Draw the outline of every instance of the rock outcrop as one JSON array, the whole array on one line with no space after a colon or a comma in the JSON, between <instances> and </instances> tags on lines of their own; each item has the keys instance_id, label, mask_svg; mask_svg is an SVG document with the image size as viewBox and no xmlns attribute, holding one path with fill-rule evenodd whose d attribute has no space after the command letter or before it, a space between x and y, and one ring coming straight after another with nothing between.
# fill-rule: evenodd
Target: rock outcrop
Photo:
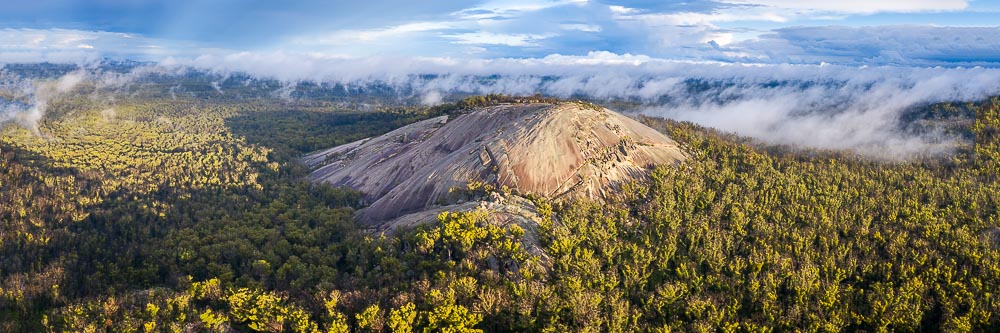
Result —
<instances>
[{"instance_id":1,"label":"rock outcrop","mask_svg":"<svg viewBox=\"0 0 1000 333\"><path fill-rule=\"evenodd\" d=\"M311 176L313 181L351 187L364 193L371 206L359 212L359 220L374 227L401 216L438 209L442 205L456 204L451 193L456 188L464 189L470 181L478 181L520 193L555 199L574 197L601 199L618 184L642 176L652 166L676 164L685 158L674 141L663 134L621 114L585 103L564 102L553 104L512 104L487 107L449 119L443 116L412 124L378 137L366 139L307 155L303 162L315 168Z\"/></svg>"}]
</instances>

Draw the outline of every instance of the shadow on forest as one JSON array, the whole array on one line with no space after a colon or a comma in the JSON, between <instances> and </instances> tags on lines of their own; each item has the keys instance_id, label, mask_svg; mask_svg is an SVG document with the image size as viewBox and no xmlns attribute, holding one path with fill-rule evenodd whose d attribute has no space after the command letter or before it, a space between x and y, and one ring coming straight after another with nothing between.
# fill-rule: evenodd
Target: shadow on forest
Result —
<instances>
[{"instance_id":1,"label":"shadow on forest","mask_svg":"<svg viewBox=\"0 0 1000 333\"><path fill-rule=\"evenodd\" d=\"M242 137L249 143L273 148L282 154L297 155L331 147L370 137L380 135L413 122L427 118L427 115L408 113L347 111L322 112L290 110L273 112L243 112L237 116L226 119L225 124L236 135Z\"/></svg>"},{"instance_id":2,"label":"shadow on forest","mask_svg":"<svg viewBox=\"0 0 1000 333\"><path fill-rule=\"evenodd\" d=\"M40 312L35 310L46 308L56 303L58 297L51 289L51 285L64 286L86 277L76 273L76 259L88 256L89 249L77 247L74 243L81 239L74 230L77 226L68 217L57 213L72 206L53 198L62 198L71 202L74 188L82 194L97 188L93 174L75 168L58 166L46 156L6 143L0 143L0 191L5 191L0 197L11 202L0 202L5 208L0 210L0 285L0 291L7 289L0 301L0 331L37 331L36 328L15 326L27 323L36 325L40 323ZM54 176L73 177L70 183L56 183L48 178Z\"/></svg>"},{"instance_id":3,"label":"shadow on forest","mask_svg":"<svg viewBox=\"0 0 1000 333\"><path fill-rule=\"evenodd\" d=\"M46 242L0 241L0 284L10 284L23 294L15 298L0 298L0 332L41 332L42 315L48 310L71 304L84 298L112 296L122 299L130 298L152 288L173 286L190 275L199 281L217 276L224 281L239 279L246 285L275 288L262 283L273 281L273 269L260 269L254 260L264 258L279 268L295 253L275 244L287 244L286 228L300 238L306 237L312 242L298 241L296 246L309 245L314 253L323 244L339 242L353 226L351 204L358 201L356 192L323 187L314 189L307 183L272 175L262 177L264 189L208 187L180 192L168 187L140 196L130 191L100 194L102 202L84 208L90 214L79 222L46 220L42 228L51 238ZM2 178L5 183L23 188L43 183L52 175L77 175L89 189L99 189L101 179L74 168L59 168L45 156L0 143L0 151L10 157L0 175L5 175L13 164L23 165L33 171L20 177ZM56 194L36 190L28 197L43 201ZM169 205L164 215L149 209L154 201ZM3 225L5 233L17 229L10 225ZM88 190L80 195L94 195L93 190Z\"/></svg>"}]
</instances>

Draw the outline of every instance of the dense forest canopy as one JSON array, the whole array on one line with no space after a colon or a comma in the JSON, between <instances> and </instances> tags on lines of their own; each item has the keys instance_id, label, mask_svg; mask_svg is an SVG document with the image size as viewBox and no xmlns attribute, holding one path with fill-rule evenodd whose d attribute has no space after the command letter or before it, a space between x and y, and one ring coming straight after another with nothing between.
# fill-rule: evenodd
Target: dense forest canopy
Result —
<instances>
[{"instance_id":1,"label":"dense forest canopy","mask_svg":"<svg viewBox=\"0 0 1000 333\"><path fill-rule=\"evenodd\" d=\"M307 183L308 170L295 159L304 153L379 134L428 117L496 103L547 100L543 98L476 97L440 107L405 107L360 111L319 102L124 96L109 104L69 94L52 102L36 133L8 122L0 133L0 331L294 331L298 332L653 331L990 331L1000 327L1000 214L1000 99L959 106L932 105L920 119L967 117L968 122L950 122L971 141L948 156L890 162L840 152L769 146L688 123L652 118L640 120L680 142L691 158L681 166L653 169L648 179L624 185L608 202L532 200L544 218L533 238L520 226L492 224L481 211L440 214L436 222L387 234L373 234L357 226L351 217L362 203L359 192Z\"/></svg>"}]
</instances>

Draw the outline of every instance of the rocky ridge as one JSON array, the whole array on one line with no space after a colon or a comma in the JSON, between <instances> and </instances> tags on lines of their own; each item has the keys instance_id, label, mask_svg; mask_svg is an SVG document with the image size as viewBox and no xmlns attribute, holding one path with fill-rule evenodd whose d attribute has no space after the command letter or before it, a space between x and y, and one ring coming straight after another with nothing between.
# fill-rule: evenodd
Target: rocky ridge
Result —
<instances>
[{"instance_id":1,"label":"rocky ridge","mask_svg":"<svg viewBox=\"0 0 1000 333\"><path fill-rule=\"evenodd\" d=\"M485 205L464 202L467 198L459 194L473 181L510 193L527 194L555 200L580 197L601 200L619 184L644 176L647 170L657 165L671 165L683 161L685 157L675 142L663 134L619 113L587 103L561 102L557 103L504 104L478 109L451 119L442 116L409 125L378 137L361 140L307 155L302 160L314 169L311 177L314 182L326 182L336 186L347 186L363 192L370 206L360 211L358 217L361 222L380 229L412 224L413 220L426 218L441 210L466 210ZM533 209L522 209L527 217Z\"/></svg>"}]
</instances>

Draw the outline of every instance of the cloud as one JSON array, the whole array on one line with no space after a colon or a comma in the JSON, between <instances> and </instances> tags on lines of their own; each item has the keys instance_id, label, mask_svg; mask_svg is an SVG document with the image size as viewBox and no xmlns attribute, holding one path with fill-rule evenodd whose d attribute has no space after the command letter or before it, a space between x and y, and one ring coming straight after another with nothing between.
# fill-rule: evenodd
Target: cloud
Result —
<instances>
[{"instance_id":1,"label":"cloud","mask_svg":"<svg viewBox=\"0 0 1000 333\"><path fill-rule=\"evenodd\" d=\"M48 101L71 90L82 81L91 81L100 89L120 89L150 74L186 77L191 70L206 71L224 77L245 73L256 79L278 79L285 83L279 86L282 93L292 97L296 82L307 81L361 88L375 85L390 88L401 96L425 105L436 104L455 94L503 93L524 95L538 93L567 98L588 98L599 101L626 100L642 104L638 111L648 115L689 121L777 144L790 144L829 149L848 149L870 156L889 159L907 158L916 154L934 154L948 152L956 138L937 132L916 133L905 130L901 118L913 107L944 101L975 101L1000 93L1000 69L980 68L916 68L827 65L751 64L681 61L638 55L593 52L585 56L552 55L540 58L512 59L389 58L383 57L356 58L287 53L240 53L223 56L210 55L193 58L175 58L155 66L141 66L129 73L102 72L98 69L80 70L55 80L18 84L16 80L4 80L0 85L20 102L4 101L0 106L0 120L15 120L31 130L44 114ZM226 93L220 79L210 78L219 93Z\"/></svg>"},{"instance_id":2,"label":"cloud","mask_svg":"<svg viewBox=\"0 0 1000 333\"><path fill-rule=\"evenodd\" d=\"M144 37L132 34L100 31L89 31L65 29L9 29L0 29L0 63L24 63L45 62L82 64L95 62L105 57L118 57L139 60L159 60L168 55L189 55L195 53L206 52L206 48L187 42L170 41Z\"/></svg>"},{"instance_id":3,"label":"cloud","mask_svg":"<svg viewBox=\"0 0 1000 333\"><path fill-rule=\"evenodd\" d=\"M599 32L603 29L598 25L587 24L577 23L565 23L563 24L559 24L559 27L564 30L573 30L585 32Z\"/></svg>"},{"instance_id":4,"label":"cloud","mask_svg":"<svg viewBox=\"0 0 1000 333\"><path fill-rule=\"evenodd\" d=\"M585 97L596 100L626 100L644 105L641 110L644 114L690 121L756 138L773 144L792 144L818 148L853 150L865 155L891 159L905 158L917 154L934 154L947 152L957 138L933 131L916 133L905 130L901 118L912 108L932 103L977 101L1000 93L1000 68L935 68L880 66L757 64L672 60L639 55L592 52L585 56L553 55L539 58L463 59L440 58L324 57L296 54L237 54L224 57L202 57L194 59L175 59L161 65L170 68L196 68L221 74L247 72L262 78L272 78L292 82L302 80L359 87L375 84L391 86L397 93L424 104L432 104L450 95L500 93L524 95L538 93L567 98Z\"/></svg>"},{"instance_id":5,"label":"cloud","mask_svg":"<svg viewBox=\"0 0 1000 333\"><path fill-rule=\"evenodd\" d=\"M879 76L873 80L834 81L824 85L813 82L802 85L778 86L770 88L738 85L724 89L714 96L682 98L666 105L649 107L643 110L645 114L694 122L706 126L755 138L770 143L828 149L848 149L867 156L885 159L903 159L916 155L934 155L950 152L959 139L955 136L938 131L915 133L907 131L901 117L912 108L953 98L957 101L977 100L1000 91L1000 87L994 79L967 83L967 79L982 79L986 73L959 73L946 71L926 77L924 73L911 73L914 77L896 78ZM976 96L964 95L967 88L983 95Z\"/></svg>"},{"instance_id":6,"label":"cloud","mask_svg":"<svg viewBox=\"0 0 1000 333\"><path fill-rule=\"evenodd\" d=\"M492 0L480 5L455 12L453 15L468 19L480 19L494 17L502 17L514 15L519 15L525 12L531 12L569 5L583 5L587 4L588 0L558 0L536 1L510 0Z\"/></svg>"},{"instance_id":7,"label":"cloud","mask_svg":"<svg viewBox=\"0 0 1000 333\"><path fill-rule=\"evenodd\" d=\"M623 6L617 5L611 5L607 7L611 12L615 14L622 15L634 14L640 12L640 10Z\"/></svg>"},{"instance_id":8,"label":"cloud","mask_svg":"<svg viewBox=\"0 0 1000 333\"><path fill-rule=\"evenodd\" d=\"M758 13L746 12L738 14L731 12L697 13L699 12L678 12L680 13L656 14L622 15L617 17L621 19L634 19L644 21L648 24L668 25L679 26L702 25L712 25L719 22L748 21L786 22L787 19L775 13L766 12Z\"/></svg>"},{"instance_id":9,"label":"cloud","mask_svg":"<svg viewBox=\"0 0 1000 333\"><path fill-rule=\"evenodd\" d=\"M925 13L915 19L935 19L934 13L975 10L976 3L962 0L806 1L781 0L631 1L610 3L576 0L489 0L472 4L450 1L411 2L394 0L369 2L305 1L288 3L256 2L235 7L225 1L155 7L141 1L115 0L66 8L57 0L37 0L30 6L11 6L0 14L13 27L26 17L81 29L0 29L0 64L48 62L81 64L88 69L110 58L160 61L158 65L119 75L104 73L87 77L107 87L121 87L148 73L185 73L190 67L224 76L242 72L283 81L282 94L291 94L299 81L350 85L385 84L414 101L431 105L455 93L546 94L569 98L622 99L643 103L647 113L685 119L778 143L801 142L809 146L909 153L940 148L939 139L895 131L900 113L912 106L939 101L969 101L998 94L998 69L970 67L1000 67L1000 27L880 26L845 27L815 26L818 20L844 20L842 24L877 24L900 18L880 13ZM6 117L28 104L4 103ZM222 48L239 46L244 52Z\"/></svg>"},{"instance_id":10,"label":"cloud","mask_svg":"<svg viewBox=\"0 0 1000 333\"><path fill-rule=\"evenodd\" d=\"M106 87L124 86L136 77L153 73L182 74L191 69L227 76L243 72L260 79L275 79L283 82L281 93L292 96L297 82L305 81L361 87L374 84L390 87L404 99L431 105L454 94L474 93L543 94L569 98L585 97L600 100L627 100L643 104L646 114L689 120L774 143L797 143L812 147L846 149L892 158L943 151L951 138L935 133L911 133L899 130L901 116L911 107L943 101L973 101L1000 94L1000 69L967 67L1000 64L1000 34L997 28L968 28L917 26L884 27L809 27L777 29L771 34L745 42L705 44L705 49L688 49L697 61L629 53L591 52L581 55L549 54L541 57L472 59L445 57L383 56L348 56L309 52L228 52L217 50L196 56L171 55L154 67L140 67L130 74L114 75L106 73L91 78ZM15 36L0 40L17 48L0 50L0 60L51 61L81 63L81 59L95 63L110 40L148 40L138 36L105 33L79 34L74 31L16 30ZM480 32L450 33L449 41L487 53L484 46L531 47L565 36ZM436 33L441 26L417 24L372 32L389 34ZM674 18L671 24L698 23L698 19ZM95 49L76 49L80 43L95 45ZM611 25L601 33L616 33ZM3 114L12 114L8 104Z\"/></svg>"},{"instance_id":11,"label":"cloud","mask_svg":"<svg viewBox=\"0 0 1000 333\"><path fill-rule=\"evenodd\" d=\"M421 97L421 104L430 106L431 105L435 105L439 104L443 101L443 97L440 92L436 91L430 91L426 93Z\"/></svg>"},{"instance_id":12,"label":"cloud","mask_svg":"<svg viewBox=\"0 0 1000 333\"><path fill-rule=\"evenodd\" d=\"M476 32L444 35L443 37L454 39L456 43L460 44L483 45L499 45L520 47L531 46L535 46L539 45L539 41L545 39L557 36L556 34L506 34L480 31Z\"/></svg>"},{"instance_id":13,"label":"cloud","mask_svg":"<svg viewBox=\"0 0 1000 333\"><path fill-rule=\"evenodd\" d=\"M14 121L37 135L40 135L38 123L44 116L47 110L48 104L52 99L72 91L75 87L85 80L88 74L81 69L64 75L54 80L33 80L17 77L7 72L0 73L4 79L0 87L8 96L13 97L13 101L0 96L0 124L10 121Z\"/></svg>"},{"instance_id":14,"label":"cloud","mask_svg":"<svg viewBox=\"0 0 1000 333\"><path fill-rule=\"evenodd\" d=\"M719 24L727 22L786 22L791 14L784 14L761 8L742 8L738 9L726 8L704 12L685 11L673 12L646 12L612 6L611 16L616 24L626 30L633 36L646 36L649 43L658 46L657 54L693 59L702 58L716 46L729 44L735 40L733 29L719 27Z\"/></svg>"},{"instance_id":15,"label":"cloud","mask_svg":"<svg viewBox=\"0 0 1000 333\"><path fill-rule=\"evenodd\" d=\"M771 0L748 0L676 2L626 2L608 3L567 0L538 1L500 0L468 4L435 1L410 5L392 0L388 2L350 4L342 2L276 5L249 4L220 14L218 18L205 16L220 11L221 5L208 3L189 6L164 5L179 19L160 29L145 29L136 34L62 29L0 29L0 61L21 60L39 56L66 59L88 55L90 59L111 57L158 61L169 56L196 56L201 54L277 50L359 56L386 55L439 57L542 57L549 54L582 54L594 50L606 50L618 53L638 53L665 58L748 62L841 63L846 59L841 53L852 45L831 45L837 37L863 39L893 27L875 27L855 33L841 29L842 36L832 36L833 30L800 30L803 34L793 35L797 28L781 27L791 25L815 26L815 20L842 18L845 25L890 20L883 15L867 15L871 12L922 12L920 19L934 20L933 13L972 5L963 1L868 1L847 7L836 1L806 2ZM891 44L896 40L914 40L920 45L940 45L941 41L918 39L899 28L899 36L885 36L884 43ZM830 32L823 45L808 45L807 33ZM875 56L863 55L852 59L873 59L871 64L887 64L893 53ZM954 65L946 59L935 61L927 57L914 64L923 66ZM176 39L193 33L201 28L197 43ZM929 36L946 32L942 30L926 31L915 29L910 34ZM981 50L970 44L953 53ZM321 12L335 11L329 18L317 19ZM241 44L242 48L223 50L231 44ZM283 24L264 24L283 18ZM849 20L863 16L866 21ZM256 26L276 26L269 30Z\"/></svg>"},{"instance_id":16,"label":"cloud","mask_svg":"<svg viewBox=\"0 0 1000 333\"><path fill-rule=\"evenodd\" d=\"M860 14L869 14L883 12L900 12L907 13L945 11L956 11L965 9L970 5L964 0L882 0L878 1L860 0L816 1L782 0L722 0L722 2L744 5L756 5L784 9L826 12Z\"/></svg>"},{"instance_id":17,"label":"cloud","mask_svg":"<svg viewBox=\"0 0 1000 333\"><path fill-rule=\"evenodd\" d=\"M645 90L647 95L672 94L672 87L651 92L642 85L649 82L671 78L701 78L711 80L735 80L758 83L794 81L807 82L859 82L856 87L864 87L873 82L892 81L902 86L942 74L957 78L968 74L982 83L999 82L1000 78L980 75L1000 73L1000 69L980 68L917 68L895 67L861 67L842 65L740 64L720 62L685 61L609 52L591 52L584 56L560 55L556 54L538 58L464 59L425 57L341 57L285 52L241 52L223 56L209 55L193 58L172 58L160 63L163 68L176 68L189 67L224 74L243 72L263 77L287 81L306 81L343 83L372 81L409 82L415 76L427 74L440 76L426 84L448 79L454 83L457 78L499 75L500 79L463 87L488 89L492 86L506 84L508 80L517 81L519 77L560 77L528 88L562 96L578 93L618 98L632 98L643 97L637 92ZM597 85L587 88L566 83L574 80L582 84L594 79L604 80L608 78L626 78L621 87L608 87L604 91ZM991 89L968 90L971 95L941 94L946 98L967 99L985 94ZM962 85L973 85L977 82L961 83L960 79L946 92L961 91Z\"/></svg>"},{"instance_id":18,"label":"cloud","mask_svg":"<svg viewBox=\"0 0 1000 333\"><path fill-rule=\"evenodd\" d=\"M945 27L905 25L903 26L853 27L832 26L783 28L755 39L734 43L727 51L739 52L745 57L734 57L729 60L777 63L819 63L824 62L841 64L862 65L941 66L997 66L1000 62L1000 27Z\"/></svg>"},{"instance_id":19,"label":"cloud","mask_svg":"<svg viewBox=\"0 0 1000 333\"><path fill-rule=\"evenodd\" d=\"M277 46L284 51L316 51L356 56L392 54L412 56L428 55L437 56L460 56L474 54L478 56L493 56L516 53L524 53L527 48L536 51L545 48L566 47L550 39L564 35L592 34L603 31L601 26L578 19L576 12L586 12L587 1L568 0L548 1L519 1L504 0L488 2L421 21L391 24L378 27L362 29L353 28L328 31L310 31L291 38L291 43Z\"/></svg>"},{"instance_id":20,"label":"cloud","mask_svg":"<svg viewBox=\"0 0 1000 333\"><path fill-rule=\"evenodd\" d=\"M93 52L98 55L159 60L169 56L197 56L218 48L233 51L268 51L321 52L356 56L385 55L456 57L540 57L550 54L583 54L592 50L606 50L618 53L638 53L677 59L718 59L715 48L728 46L789 25L813 26L837 20L846 25L922 22L995 25L989 12L995 8L981 1L949 0L824 1L760 0L674 1L490 0L469 2L434 0L416 2L395 0L357 1L258 1L242 2L230 1L135 1L131 0L83 1L68 7L60 0L33 0L30 4L4 6L0 19L8 27L34 27L38 30L16 29L20 35L39 33L51 36L38 40L49 47L40 50L20 41L17 48L0 48L10 57L20 59L57 52ZM58 42L59 30L52 27L74 28L62 30L83 38ZM130 32L131 37L119 36L115 32ZM901 15L897 13L917 13L921 15Z\"/></svg>"},{"instance_id":21,"label":"cloud","mask_svg":"<svg viewBox=\"0 0 1000 333\"><path fill-rule=\"evenodd\" d=\"M447 22L414 22L385 28L362 30L339 30L331 33L314 36L296 38L295 43L318 45L352 45L359 42L365 42L382 41L386 39L394 39L406 37L417 33L442 30L455 28L455 24Z\"/></svg>"}]
</instances>

